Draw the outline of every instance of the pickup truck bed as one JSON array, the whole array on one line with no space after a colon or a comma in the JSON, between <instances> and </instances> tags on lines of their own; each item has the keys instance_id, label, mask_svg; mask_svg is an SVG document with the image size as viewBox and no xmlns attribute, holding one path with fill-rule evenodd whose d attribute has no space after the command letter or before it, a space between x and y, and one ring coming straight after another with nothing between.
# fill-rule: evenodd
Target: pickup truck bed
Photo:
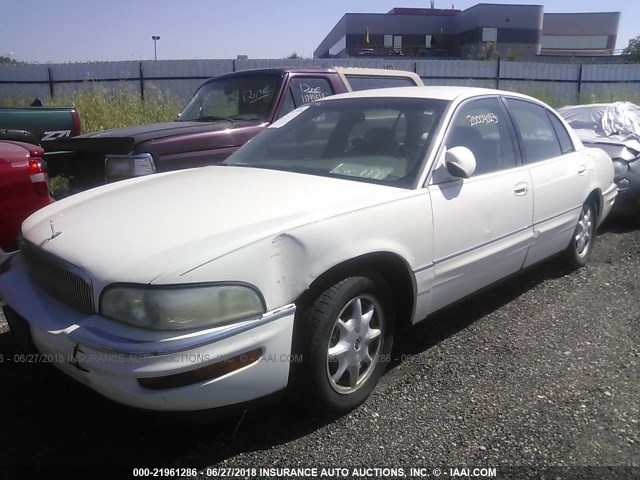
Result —
<instances>
[{"instance_id":1,"label":"pickup truck bed","mask_svg":"<svg viewBox=\"0 0 640 480\"><path fill-rule=\"evenodd\" d=\"M40 144L45 150L49 150L56 139L75 136L81 134L81 124L79 115L76 109L71 107L0 107L0 139L24 141L35 144Z\"/></svg>"}]
</instances>

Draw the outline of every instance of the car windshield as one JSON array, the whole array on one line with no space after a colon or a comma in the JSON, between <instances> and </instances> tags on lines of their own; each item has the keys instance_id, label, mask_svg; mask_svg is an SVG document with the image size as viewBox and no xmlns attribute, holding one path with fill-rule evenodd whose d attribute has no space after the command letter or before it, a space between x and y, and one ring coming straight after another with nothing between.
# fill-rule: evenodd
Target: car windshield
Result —
<instances>
[{"instance_id":1,"label":"car windshield","mask_svg":"<svg viewBox=\"0 0 640 480\"><path fill-rule=\"evenodd\" d=\"M227 165L245 166L281 170L369 182L408 188L412 186L419 172L427 150L446 104L440 100L408 98L357 98L331 100L300 107L267 128L226 160Z\"/></svg>"},{"instance_id":2,"label":"car windshield","mask_svg":"<svg viewBox=\"0 0 640 480\"><path fill-rule=\"evenodd\" d=\"M282 79L279 75L253 75L244 77L223 78L205 83L196 93L180 115L180 121L209 121L222 120L233 121L237 120L266 121L270 116Z\"/></svg>"}]
</instances>

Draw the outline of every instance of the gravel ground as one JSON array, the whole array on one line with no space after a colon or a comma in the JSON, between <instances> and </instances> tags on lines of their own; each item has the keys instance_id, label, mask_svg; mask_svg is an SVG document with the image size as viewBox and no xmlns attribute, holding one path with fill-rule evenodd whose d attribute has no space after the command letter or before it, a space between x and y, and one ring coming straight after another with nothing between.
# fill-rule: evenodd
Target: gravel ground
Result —
<instances>
[{"instance_id":1,"label":"gravel ground","mask_svg":"<svg viewBox=\"0 0 640 480\"><path fill-rule=\"evenodd\" d=\"M551 261L436 316L427 324L413 328L399 337L393 365L367 403L347 416L330 422L306 415L281 405L250 411L242 418L233 415L213 423L181 424L146 415L113 404L47 366L11 362L15 349L4 319L0 314L0 374L2 419L0 429L0 472L7 478L25 478L25 467L36 465L50 473L57 470L98 475L115 466L164 467L196 467L203 478L207 467L353 467L357 466L404 467L428 466L442 468L444 479L455 475L449 468L496 467L496 478L574 478L640 478L640 321L640 231L627 228L621 223L610 223L601 231L591 264L579 271L568 274ZM132 478L131 470L123 470L109 478ZM595 470L576 468L589 466L633 467Z\"/></svg>"}]
</instances>

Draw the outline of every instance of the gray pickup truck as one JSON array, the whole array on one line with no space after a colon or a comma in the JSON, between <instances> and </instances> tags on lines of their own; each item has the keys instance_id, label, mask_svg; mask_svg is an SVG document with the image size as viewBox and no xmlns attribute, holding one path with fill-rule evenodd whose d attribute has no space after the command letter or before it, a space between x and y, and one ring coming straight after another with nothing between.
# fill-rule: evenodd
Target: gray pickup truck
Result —
<instances>
[{"instance_id":1,"label":"gray pickup truck","mask_svg":"<svg viewBox=\"0 0 640 480\"><path fill-rule=\"evenodd\" d=\"M316 69L263 69L230 73L207 80L196 92L175 122L143 125L104 131L67 139L56 140L55 149L61 152L47 157L50 176L63 176L69 180L69 189L63 194L70 194L106 183L137 176L220 163L271 123L303 104L331 95L365 89L423 85L421 78L412 72L375 69L337 68L320 68Z\"/></svg>"}]
</instances>

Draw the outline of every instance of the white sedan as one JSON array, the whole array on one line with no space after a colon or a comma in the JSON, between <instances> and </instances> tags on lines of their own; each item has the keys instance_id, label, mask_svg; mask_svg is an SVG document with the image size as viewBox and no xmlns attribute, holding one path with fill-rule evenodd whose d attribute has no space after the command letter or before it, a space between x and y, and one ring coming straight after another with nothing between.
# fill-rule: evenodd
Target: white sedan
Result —
<instances>
[{"instance_id":1,"label":"white sedan","mask_svg":"<svg viewBox=\"0 0 640 480\"><path fill-rule=\"evenodd\" d=\"M616 195L611 159L600 149L586 149L558 115L543 103L522 95L503 91L450 87L413 87L344 94L304 106L281 118L226 161L226 165L149 176L104 186L62 200L33 214L22 225L21 251L0 266L0 293L10 328L23 343L32 346L67 374L113 400L145 409L172 411L204 410L247 402L283 391L318 411L335 414L355 408L370 395L388 363L395 332L476 291L559 253L574 268L586 264L592 252L596 227L608 215Z\"/></svg>"}]
</instances>

